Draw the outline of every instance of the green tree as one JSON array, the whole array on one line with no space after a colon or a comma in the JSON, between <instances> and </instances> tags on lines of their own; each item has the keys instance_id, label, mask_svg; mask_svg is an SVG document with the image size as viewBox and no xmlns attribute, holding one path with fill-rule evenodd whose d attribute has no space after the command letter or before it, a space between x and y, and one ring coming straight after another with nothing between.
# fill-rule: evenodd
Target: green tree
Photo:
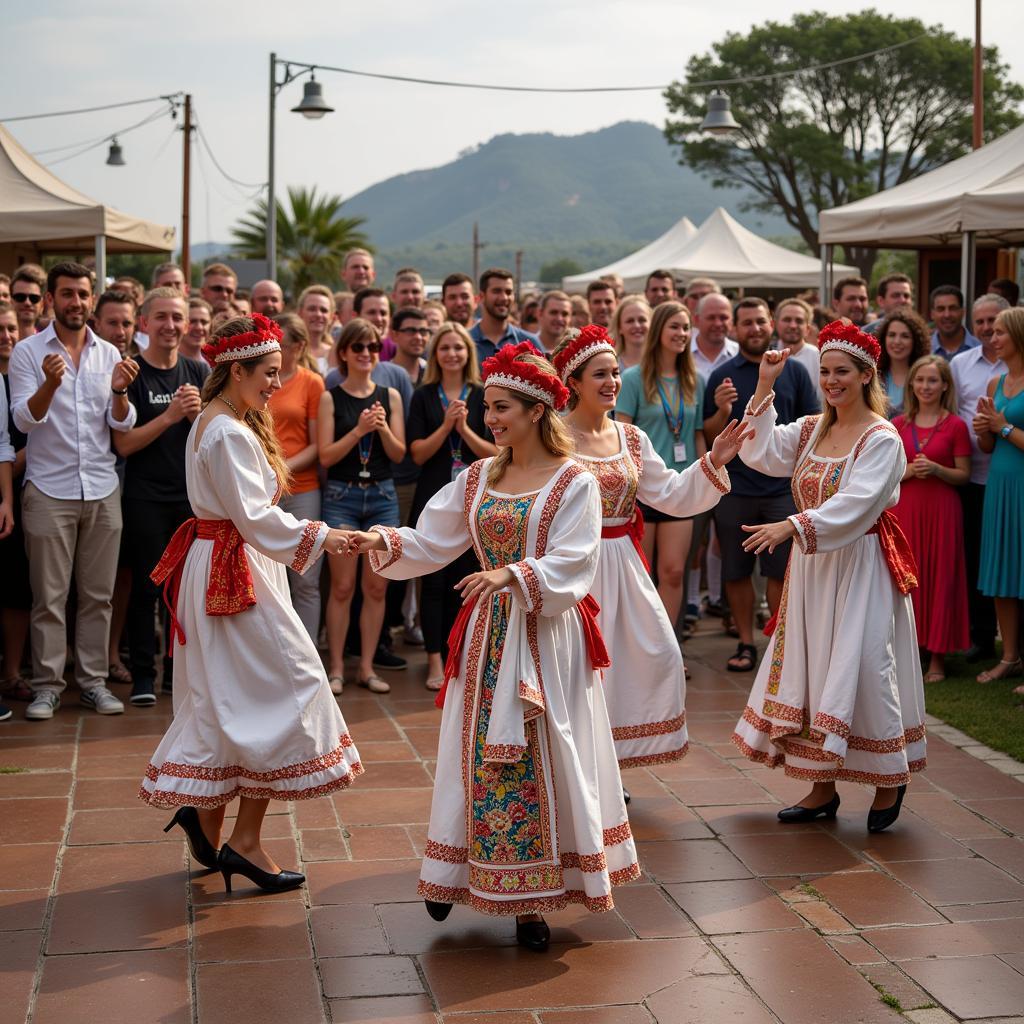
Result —
<instances>
[{"instance_id":1,"label":"green tree","mask_svg":"<svg viewBox=\"0 0 1024 1024\"><path fill-rule=\"evenodd\" d=\"M692 57L687 65L686 84L675 82L664 91L669 113L664 132L669 142L681 146L681 162L710 176L715 187L747 188L756 195L746 208L780 212L816 253L818 212L864 197L922 174L969 151L972 125L972 43L939 28L869 10L836 18L819 12L796 15L788 25L770 21L743 34L731 33L713 47L713 53ZM733 114L742 129L734 139L708 138L699 133L708 91L686 88L700 82L770 74L827 63L896 44L927 33L909 45L875 58L804 74L728 86ZM985 135L988 141L1020 123L1017 107L1024 95L1021 85L1011 82L995 46L984 51ZM870 277L877 251L851 246L846 257Z\"/></svg>"},{"instance_id":2,"label":"green tree","mask_svg":"<svg viewBox=\"0 0 1024 1024\"><path fill-rule=\"evenodd\" d=\"M539 268L539 281L546 283L557 283L559 287L563 277L575 275L581 273L583 269L576 260L568 257L562 257L546 263Z\"/></svg>"},{"instance_id":3,"label":"green tree","mask_svg":"<svg viewBox=\"0 0 1024 1024\"><path fill-rule=\"evenodd\" d=\"M332 286L337 282L343 256L347 250L357 247L373 249L361 229L365 222L363 217L341 217L342 197L335 195L318 195L314 188L288 187L289 214L281 202L277 201L277 249L280 283L297 292L313 283L324 283ZM249 259L266 259L266 234L267 200L261 199L231 230L234 242L234 256Z\"/></svg>"}]
</instances>

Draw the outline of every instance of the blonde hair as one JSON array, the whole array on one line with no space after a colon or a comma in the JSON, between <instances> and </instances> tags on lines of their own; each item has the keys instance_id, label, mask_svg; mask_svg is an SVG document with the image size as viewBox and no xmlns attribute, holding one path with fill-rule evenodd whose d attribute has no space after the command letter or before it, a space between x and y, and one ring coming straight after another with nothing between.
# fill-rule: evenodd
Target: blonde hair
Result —
<instances>
[{"instance_id":1,"label":"blonde hair","mask_svg":"<svg viewBox=\"0 0 1024 1024\"><path fill-rule=\"evenodd\" d=\"M272 416L269 410L257 410L249 407L242 418L244 423L252 430L260 444L269 463L276 475L282 492L287 492L290 482L290 473L286 464L283 449L277 437ZM201 396L204 407L224 391L230 379L230 368L237 363L246 375L251 375L266 356L264 355L244 360L230 361L215 364L203 385ZM211 342L221 338L231 337L257 329L251 317L235 317L224 324L214 332Z\"/></svg>"},{"instance_id":2,"label":"blonde hair","mask_svg":"<svg viewBox=\"0 0 1024 1024\"><path fill-rule=\"evenodd\" d=\"M446 320L436 330L431 340L426 364L420 386L428 386L440 383L443 375L439 364L437 352L440 341L449 334L455 334L464 344L468 355L467 362L463 369L463 382L473 386L480 386L481 380L478 357L475 344L468 332L462 325Z\"/></svg>"},{"instance_id":3,"label":"blonde hair","mask_svg":"<svg viewBox=\"0 0 1024 1024\"><path fill-rule=\"evenodd\" d=\"M166 286L161 286L152 289L146 294L140 308L141 315L148 318L153 302L160 300L164 300L171 299L179 301L185 310L187 316L188 303L186 297L176 289Z\"/></svg>"},{"instance_id":4,"label":"blonde hair","mask_svg":"<svg viewBox=\"0 0 1024 1024\"><path fill-rule=\"evenodd\" d=\"M996 319L996 323L1000 322L1013 341L1019 357L1024 360L1024 307L1010 307L999 313Z\"/></svg>"},{"instance_id":5,"label":"blonde hair","mask_svg":"<svg viewBox=\"0 0 1024 1024\"><path fill-rule=\"evenodd\" d=\"M527 411L540 404L543 410L538 426L541 443L550 454L556 457L567 457L574 453L575 447L568 429L561 417L552 406L521 393L510 389L512 395ZM511 461L512 455L511 447L499 448L498 454L491 460L487 474L487 485L493 487L499 483ZM549 361L539 356L525 353L518 356L515 361L529 364L557 378L557 373Z\"/></svg>"},{"instance_id":6,"label":"blonde hair","mask_svg":"<svg viewBox=\"0 0 1024 1024\"><path fill-rule=\"evenodd\" d=\"M659 356L662 334L669 320L680 313L685 314L692 331L692 320L688 308L680 302L669 300L661 303L654 309L640 363L640 371L646 401L653 404L658 398ZM675 357L675 369L684 404L694 404L696 397L698 377L690 343L688 342L686 348Z\"/></svg>"},{"instance_id":7,"label":"blonde hair","mask_svg":"<svg viewBox=\"0 0 1024 1024\"><path fill-rule=\"evenodd\" d=\"M324 297L332 314L336 310L334 293L327 286L320 284L313 284L306 287L300 294L296 303L296 311L300 314L307 299L312 295L318 295Z\"/></svg>"},{"instance_id":8,"label":"blonde hair","mask_svg":"<svg viewBox=\"0 0 1024 1024\"><path fill-rule=\"evenodd\" d=\"M913 381L918 372L928 366L935 366L946 388L939 403L941 408L952 414L956 414L957 408L955 385L948 360L938 355L930 354L920 358L913 363L908 372L905 385L905 394L903 412L904 419L910 423L920 411L920 403L913 389Z\"/></svg>"},{"instance_id":9,"label":"blonde hair","mask_svg":"<svg viewBox=\"0 0 1024 1024\"><path fill-rule=\"evenodd\" d=\"M617 354L621 356L624 350L625 342L622 333L622 321L626 308L633 305L643 306L647 311L649 321L652 314L652 310L645 296L638 294L631 294L623 297L618 304L613 315L609 332L614 340Z\"/></svg>"},{"instance_id":10,"label":"blonde hair","mask_svg":"<svg viewBox=\"0 0 1024 1024\"><path fill-rule=\"evenodd\" d=\"M309 352L309 334L305 322L295 313L286 312L277 315L272 318L281 328L288 340L301 346L296 361L297 365L320 375L319 365Z\"/></svg>"},{"instance_id":11,"label":"blonde hair","mask_svg":"<svg viewBox=\"0 0 1024 1024\"><path fill-rule=\"evenodd\" d=\"M889 402L875 367L865 358L844 351L840 353L850 361L858 372L870 372L871 378L862 388L863 400L870 411L883 418L888 420ZM826 402L821 416L819 437L824 437L836 422L837 416L835 408Z\"/></svg>"}]
</instances>

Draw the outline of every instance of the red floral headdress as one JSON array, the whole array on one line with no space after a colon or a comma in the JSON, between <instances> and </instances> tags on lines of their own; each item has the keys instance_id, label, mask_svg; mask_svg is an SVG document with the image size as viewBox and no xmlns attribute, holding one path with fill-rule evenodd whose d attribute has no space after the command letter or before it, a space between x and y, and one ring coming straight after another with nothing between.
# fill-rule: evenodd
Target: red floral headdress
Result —
<instances>
[{"instance_id":1,"label":"red floral headdress","mask_svg":"<svg viewBox=\"0 0 1024 1024\"><path fill-rule=\"evenodd\" d=\"M584 327L574 339L553 357L553 363L564 384L573 372L594 356L604 351L616 355L614 344L605 327L599 325L591 324Z\"/></svg>"},{"instance_id":2,"label":"red floral headdress","mask_svg":"<svg viewBox=\"0 0 1024 1024\"><path fill-rule=\"evenodd\" d=\"M280 350L281 328L277 323L258 313L253 313L250 319L254 322L254 330L237 335L216 337L208 343L202 346L201 353L211 367L224 362L242 361L275 352Z\"/></svg>"},{"instance_id":3,"label":"red floral headdress","mask_svg":"<svg viewBox=\"0 0 1024 1024\"><path fill-rule=\"evenodd\" d=\"M483 363L483 378L485 385L501 387L519 392L546 404L558 411L564 408L570 393L557 376L546 372L536 365L519 360L519 356L526 354L537 355L536 349L527 341L514 345L506 345Z\"/></svg>"},{"instance_id":4,"label":"red floral headdress","mask_svg":"<svg viewBox=\"0 0 1024 1024\"><path fill-rule=\"evenodd\" d=\"M875 337L860 330L849 320L836 320L825 326L819 333L818 346L821 353L832 350L839 350L859 357L867 361L877 369L881 353L880 344Z\"/></svg>"}]
</instances>

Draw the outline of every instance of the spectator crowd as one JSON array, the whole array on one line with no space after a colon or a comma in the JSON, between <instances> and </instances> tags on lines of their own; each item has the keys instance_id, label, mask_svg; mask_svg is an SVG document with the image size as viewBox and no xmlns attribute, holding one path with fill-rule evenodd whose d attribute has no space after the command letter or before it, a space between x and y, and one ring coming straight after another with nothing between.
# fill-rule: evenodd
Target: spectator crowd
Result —
<instances>
[{"instance_id":1,"label":"spectator crowd","mask_svg":"<svg viewBox=\"0 0 1024 1024\"><path fill-rule=\"evenodd\" d=\"M908 460L896 513L918 561L919 583L913 597L926 681L942 680L948 654L965 651L972 662L995 662L977 676L980 683L1021 674L1019 631L1024 585L1024 312L1015 283L999 279L967 308L959 288L942 285L928 295L928 324L915 310L914 282L902 273L884 276L872 297L864 278L838 280L826 308L814 294L769 301L749 296L732 301L710 277L679 284L667 270L652 272L642 293L628 294L614 275L592 282L583 294L517 295L515 276L502 268L445 277L437 300L430 299L416 269L399 269L389 290L378 286L372 254L359 248L345 255L340 290L311 284L290 301L278 283L266 279L243 291L233 270L222 262L207 265L196 295L177 264L160 264L148 284L120 277L99 294L84 264L23 265L0 284L0 625L3 633L0 720L12 717L12 702L24 702L28 720L49 719L60 704L70 663L81 703L104 715L125 711L109 682L126 685L131 705L150 706L174 687L169 628L160 593L149 574L178 526L190 516L184 453L209 371L200 349L222 323L257 313L276 320L283 332L281 370L269 404L291 480L279 503L294 515L353 530L414 523L429 499L472 463L497 451L485 425L481 365L502 347L526 341L549 358L571 331L592 323L607 328L619 353L621 381L615 417L642 427L665 464L681 472L700 458L731 419L741 417L757 386L760 358L771 349L789 350L774 396L780 424L821 412L816 334L830 320L843 316L878 338L883 350L878 373ZM796 513L789 479L767 477L736 458L728 466L733 488L711 513L680 520L645 507L644 549L668 615L684 640L700 616L717 615L738 643L727 670L748 673L756 667L755 629L778 610L784 589L790 542L758 557L745 551L743 526L781 520ZM418 584L389 583L350 558L329 554L323 573L288 573L294 609L324 653L333 693L352 683L385 694L390 686L377 672L407 667L392 638L427 650L427 688L442 686L447 638L459 608L454 583L477 567L471 551Z\"/></svg>"}]
</instances>

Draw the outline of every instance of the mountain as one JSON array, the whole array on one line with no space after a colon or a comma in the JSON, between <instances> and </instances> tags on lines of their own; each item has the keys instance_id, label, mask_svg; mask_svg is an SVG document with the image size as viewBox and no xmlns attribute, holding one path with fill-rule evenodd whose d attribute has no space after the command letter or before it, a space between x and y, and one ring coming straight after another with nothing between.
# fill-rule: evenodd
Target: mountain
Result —
<instances>
[{"instance_id":1,"label":"mountain","mask_svg":"<svg viewBox=\"0 0 1024 1024\"><path fill-rule=\"evenodd\" d=\"M544 134L500 135L444 166L398 175L373 186L345 201L345 215L367 217L366 230L378 251L378 273L384 280L398 265L417 265L429 278L471 266L472 227L475 221L486 244L481 263L511 263L516 251L524 252L524 278L534 277L542 262L571 256L585 268L619 258L662 233L684 214L698 224L720 204L759 233L778 236L794 234L782 218L742 212L745 194L738 190L717 190L689 168L681 167L658 127L642 122L624 122L576 137Z\"/></svg>"}]
</instances>

